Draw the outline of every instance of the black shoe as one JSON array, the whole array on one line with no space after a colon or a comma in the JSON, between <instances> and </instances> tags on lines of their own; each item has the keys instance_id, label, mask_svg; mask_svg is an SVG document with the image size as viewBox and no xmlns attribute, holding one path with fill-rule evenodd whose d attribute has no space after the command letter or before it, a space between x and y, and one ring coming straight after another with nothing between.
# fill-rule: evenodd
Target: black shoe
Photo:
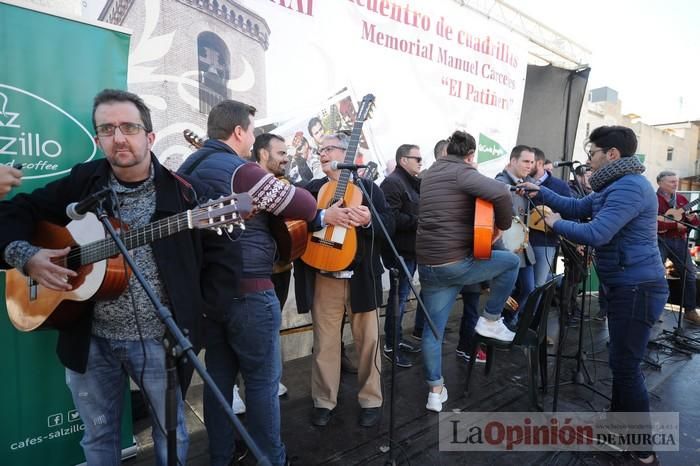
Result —
<instances>
[{"instance_id":1,"label":"black shoe","mask_svg":"<svg viewBox=\"0 0 700 466\"><path fill-rule=\"evenodd\" d=\"M332 414L332 410L325 408L314 408L312 415L312 419L311 421L313 425L317 426L322 427L326 426L329 422Z\"/></svg>"},{"instance_id":2,"label":"black shoe","mask_svg":"<svg viewBox=\"0 0 700 466\"><path fill-rule=\"evenodd\" d=\"M234 450L234 459L230 462L230 466L236 466L240 465L247 456L249 452L247 445L241 440L236 440Z\"/></svg>"},{"instance_id":3,"label":"black shoe","mask_svg":"<svg viewBox=\"0 0 700 466\"><path fill-rule=\"evenodd\" d=\"M413 345L409 343L404 340L401 340L399 344L399 348L403 351L410 353L418 353L422 351L422 349L420 345Z\"/></svg>"},{"instance_id":4,"label":"black shoe","mask_svg":"<svg viewBox=\"0 0 700 466\"><path fill-rule=\"evenodd\" d=\"M642 461L642 457L638 454L641 452L629 452L629 462L626 464L633 465L646 466L644 465L653 466L659 466L660 464L659 460L657 455L653 453L650 455L654 458L650 462ZM645 457L646 459L650 457Z\"/></svg>"},{"instance_id":5,"label":"black shoe","mask_svg":"<svg viewBox=\"0 0 700 466\"><path fill-rule=\"evenodd\" d=\"M421 341L422 339L422 333L423 333L422 329L414 329L411 335L412 338L418 341Z\"/></svg>"},{"instance_id":6,"label":"black shoe","mask_svg":"<svg viewBox=\"0 0 700 466\"><path fill-rule=\"evenodd\" d=\"M348 356L343 348L341 351L341 371L346 373L353 374L357 374L358 372L357 366Z\"/></svg>"},{"instance_id":7,"label":"black shoe","mask_svg":"<svg viewBox=\"0 0 700 466\"><path fill-rule=\"evenodd\" d=\"M396 355L396 366L404 368L409 368L413 365L411 361L400 351ZM382 354L390 361L392 360L392 355L394 354L393 349L384 345Z\"/></svg>"},{"instance_id":8,"label":"black shoe","mask_svg":"<svg viewBox=\"0 0 700 466\"><path fill-rule=\"evenodd\" d=\"M359 420L359 425L363 427L370 427L374 426L379 422L381 413L381 407L375 407L373 408L363 408Z\"/></svg>"}]
</instances>

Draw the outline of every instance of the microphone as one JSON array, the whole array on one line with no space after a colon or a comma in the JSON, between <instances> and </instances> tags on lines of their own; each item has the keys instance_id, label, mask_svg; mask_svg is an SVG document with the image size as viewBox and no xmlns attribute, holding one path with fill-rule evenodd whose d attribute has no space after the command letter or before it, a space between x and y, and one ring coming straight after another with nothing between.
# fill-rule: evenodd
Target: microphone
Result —
<instances>
[{"instance_id":1,"label":"microphone","mask_svg":"<svg viewBox=\"0 0 700 466\"><path fill-rule=\"evenodd\" d=\"M359 164L344 163L340 163L336 161L331 161L331 169L334 170L338 170L347 169L354 170L362 168L367 168L368 166L367 165Z\"/></svg>"},{"instance_id":2,"label":"microphone","mask_svg":"<svg viewBox=\"0 0 700 466\"><path fill-rule=\"evenodd\" d=\"M508 187L509 191L516 191L533 192L539 192L539 189L523 188L525 187L513 186L509 185Z\"/></svg>"},{"instance_id":3,"label":"microphone","mask_svg":"<svg viewBox=\"0 0 700 466\"><path fill-rule=\"evenodd\" d=\"M80 201L69 204L66 208L66 215L73 220L82 220L88 212L92 209L111 192L111 187L106 187L92 194Z\"/></svg>"},{"instance_id":4,"label":"microphone","mask_svg":"<svg viewBox=\"0 0 700 466\"><path fill-rule=\"evenodd\" d=\"M569 167L574 165L575 164L580 164L580 162L578 161L573 160L571 161L554 161L553 163L553 167L560 167L567 166Z\"/></svg>"}]
</instances>

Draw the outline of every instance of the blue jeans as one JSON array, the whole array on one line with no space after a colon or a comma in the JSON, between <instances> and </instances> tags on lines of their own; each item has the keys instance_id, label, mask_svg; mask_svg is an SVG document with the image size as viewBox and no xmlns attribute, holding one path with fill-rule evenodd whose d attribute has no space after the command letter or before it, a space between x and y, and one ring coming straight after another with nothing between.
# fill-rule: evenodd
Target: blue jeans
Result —
<instances>
[{"instance_id":1,"label":"blue jeans","mask_svg":"<svg viewBox=\"0 0 700 466\"><path fill-rule=\"evenodd\" d=\"M649 412L649 399L640 365L645 353L651 329L661 314L668 298L669 292L665 278L655 282L642 283L632 286L607 287L609 343L609 362L613 377L611 411L630 412Z\"/></svg>"},{"instance_id":2,"label":"blue jeans","mask_svg":"<svg viewBox=\"0 0 700 466\"><path fill-rule=\"evenodd\" d=\"M422 335L424 326L425 318L423 311L419 309L420 305L418 304L416 309L414 325L414 334ZM422 302L423 300L423 295L422 290L418 293Z\"/></svg>"},{"instance_id":3,"label":"blue jeans","mask_svg":"<svg viewBox=\"0 0 700 466\"><path fill-rule=\"evenodd\" d=\"M475 327L479 317L478 308L481 293L478 291L466 291L462 290L463 311L460 323L460 325L458 349L462 350L466 352L470 349L475 332Z\"/></svg>"},{"instance_id":4,"label":"blue jeans","mask_svg":"<svg viewBox=\"0 0 700 466\"><path fill-rule=\"evenodd\" d=\"M395 290L392 282L391 283L385 317L384 329L386 346L392 347L394 334L394 324L393 311ZM399 328L402 329L401 325L406 305L407 298L410 291L410 279L406 278L404 273L399 269L398 291L399 309ZM409 259L404 259L407 268L412 277L415 272L416 266L415 260ZM399 333L399 342L402 336ZM420 309L415 312L420 312Z\"/></svg>"},{"instance_id":5,"label":"blue jeans","mask_svg":"<svg viewBox=\"0 0 700 466\"><path fill-rule=\"evenodd\" d=\"M281 364L279 334L281 319L280 306L273 289L249 294L235 300L225 314L226 322L208 321L206 326L205 361L207 369L230 406L233 388L237 374L241 373L245 382L246 422L251 437L272 464L283 464L286 457L285 448L280 436L280 414L278 388L281 375ZM212 465L229 465L234 455L234 427L209 388L204 389L204 415L209 441L209 447Z\"/></svg>"},{"instance_id":6,"label":"blue jeans","mask_svg":"<svg viewBox=\"0 0 700 466\"><path fill-rule=\"evenodd\" d=\"M491 280L491 293L484 310L484 317L491 320L498 320L508 297L513 288L518 273L519 257L509 251L493 250L491 260L476 260L472 257L450 264L440 266L418 265L421 284L421 290L427 310L435 325L438 333L437 340L430 329L424 329L422 343L426 379L429 386L441 386L444 382L441 371L441 352L446 324L457 295L464 285L479 283L487 280Z\"/></svg>"},{"instance_id":7,"label":"blue jeans","mask_svg":"<svg viewBox=\"0 0 700 466\"><path fill-rule=\"evenodd\" d=\"M681 278L685 278L685 289L683 307L686 310L694 310L696 306L696 269L693 263L686 245L685 239L679 238L660 238L658 243L662 261L664 264L667 258L671 259L677 272Z\"/></svg>"},{"instance_id":8,"label":"blue jeans","mask_svg":"<svg viewBox=\"0 0 700 466\"><path fill-rule=\"evenodd\" d=\"M66 368L66 382L72 394L74 403L86 428L81 443L88 465L108 466L121 464L121 419L124 395L129 376L135 381L149 402L154 446L157 464L163 466L167 465L167 441L165 433L165 397L167 385L164 348L160 340L148 339L132 341L113 340L92 336L86 372L82 374ZM184 415L184 406L180 390L178 386L177 439L177 453L180 464L186 464L188 445L188 435Z\"/></svg>"},{"instance_id":9,"label":"blue jeans","mask_svg":"<svg viewBox=\"0 0 700 466\"><path fill-rule=\"evenodd\" d=\"M557 249L556 246L533 246L533 249L536 261L534 265L534 284L536 288L542 285L552 278L552 270L555 264L554 262Z\"/></svg>"},{"instance_id":10,"label":"blue jeans","mask_svg":"<svg viewBox=\"0 0 700 466\"><path fill-rule=\"evenodd\" d=\"M534 266L531 265L519 268L516 283L517 281L517 294L514 298L518 304L518 312L513 313L509 312L504 316L504 320L514 329L517 325L520 314L524 309L529 296L535 288L534 273Z\"/></svg>"}]
</instances>

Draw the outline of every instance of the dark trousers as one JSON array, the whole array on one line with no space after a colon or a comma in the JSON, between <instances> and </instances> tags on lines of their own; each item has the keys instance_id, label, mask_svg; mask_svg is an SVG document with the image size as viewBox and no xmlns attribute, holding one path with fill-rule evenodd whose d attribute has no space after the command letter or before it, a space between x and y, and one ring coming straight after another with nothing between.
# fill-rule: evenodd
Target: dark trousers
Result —
<instances>
[{"instance_id":1,"label":"dark trousers","mask_svg":"<svg viewBox=\"0 0 700 466\"><path fill-rule=\"evenodd\" d=\"M685 289L683 307L686 310L694 310L696 306L696 269L693 263L686 245L685 239L679 238L667 238L659 237L658 243L662 261L665 263L666 259L671 259L677 272L685 282Z\"/></svg>"},{"instance_id":2,"label":"dark trousers","mask_svg":"<svg viewBox=\"0 0 700 466\"><path fill-rule=\"evenodd\" d=\"M649 282L631 286L607 287L609 342L609 361L613 376L613 382L611 410L625 412L645 412L649 410L649 401L644 379L640 366L645 353L651 329L663 311L669 292L667 282L663 279L656 282Z\"/></svg>"}]
</instances>

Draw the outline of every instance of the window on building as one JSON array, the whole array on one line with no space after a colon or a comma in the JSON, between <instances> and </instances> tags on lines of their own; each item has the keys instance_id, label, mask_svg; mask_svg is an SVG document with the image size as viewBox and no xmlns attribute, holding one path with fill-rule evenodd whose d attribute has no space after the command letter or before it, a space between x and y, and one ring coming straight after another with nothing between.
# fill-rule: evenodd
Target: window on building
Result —
<instances>
[{"instance_id":1,"label":"window on building","mask_svg":"<svg viewBox=\"0 0 700 466\"><path fill-rule=\"evenodd\" d=\"M590 134L590 123L586 123L585 136L587 139Z\"/></svg>"},{"instance_id":2,"label":"window on building","mask_svg":"<svg viewBox=\"0 0 700 466\"><path fill-rule=\"evenodd\" d=\"M667 150L667 161L671 161L673 160L673 156L674 148L672 147L668 147Z\"/></svg>"},{"instance_id":3,"label":"window on building","mask_svg":"<svg viewBox=\"0 0 700 466\"><path fill-rule=\"evenodd\" d=\"M199 111L203 113L208 114L211 108L223 100L229 98L227 83L230 78L230 54L227 47L222 39L214 33L208 32L204 32L199 35L197 40L198 48Z\"/></svg>"}]
</instances>

